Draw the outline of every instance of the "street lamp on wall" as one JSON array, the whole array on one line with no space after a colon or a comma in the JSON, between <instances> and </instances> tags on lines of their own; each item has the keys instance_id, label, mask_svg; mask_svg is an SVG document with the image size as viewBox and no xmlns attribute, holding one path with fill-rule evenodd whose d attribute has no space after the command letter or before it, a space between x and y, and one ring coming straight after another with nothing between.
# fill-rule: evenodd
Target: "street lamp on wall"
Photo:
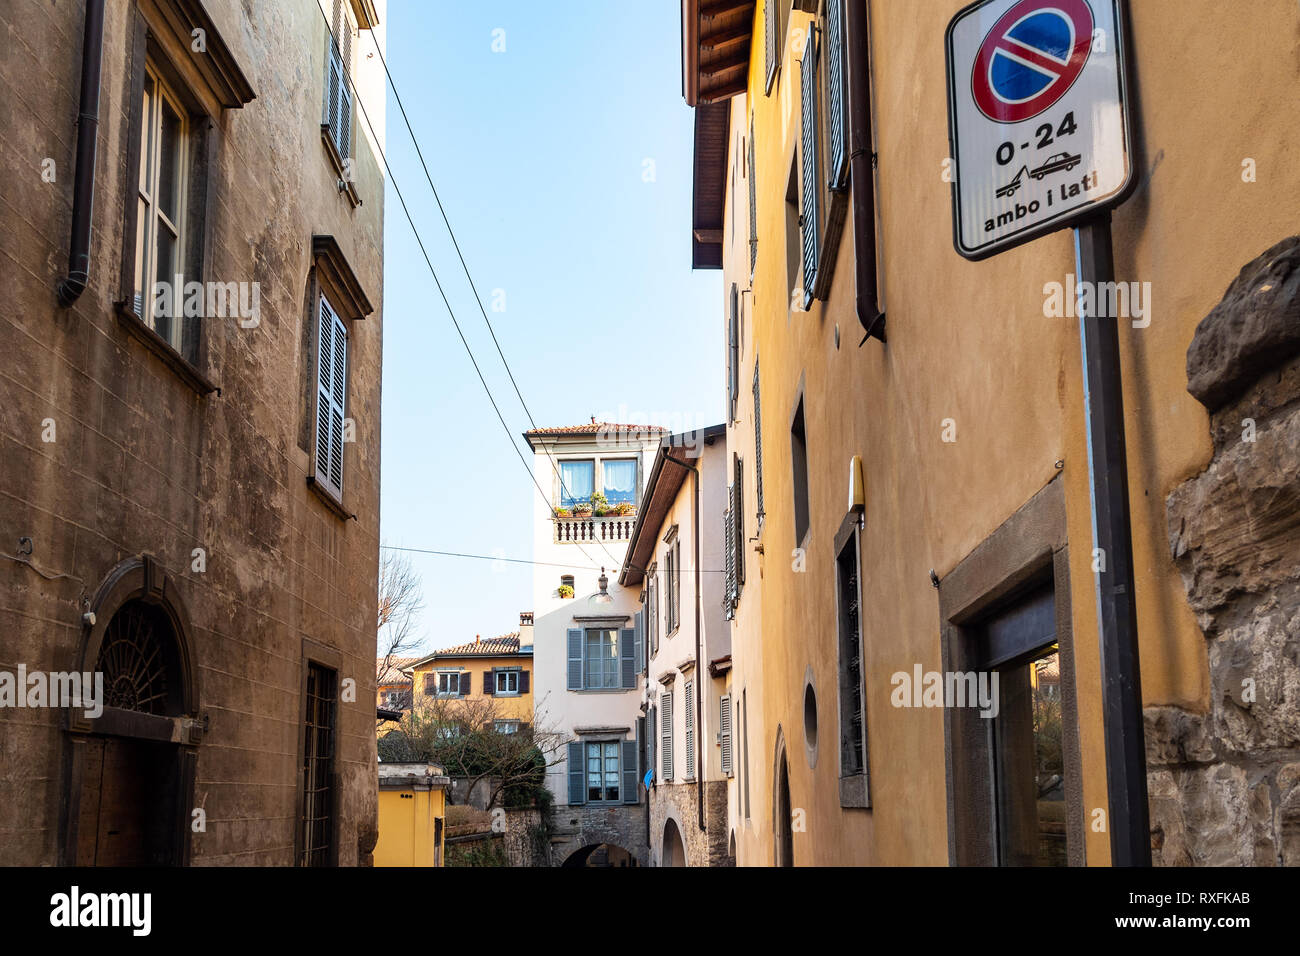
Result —
<instances>
[{"instance_id":1,"label":"street lamp on wall","mask_svg":"<svg viewBox=\"0 0 1300 956\"><path fill-rule=\"evenodd\" d=\"M599 590L597 594L593 595L590 599L591 602L597 604L608 604L613 603L613 597L608 592L608 585L609 581L603 566L602 572L598 580Z\"/></svg>"}]
</instances>

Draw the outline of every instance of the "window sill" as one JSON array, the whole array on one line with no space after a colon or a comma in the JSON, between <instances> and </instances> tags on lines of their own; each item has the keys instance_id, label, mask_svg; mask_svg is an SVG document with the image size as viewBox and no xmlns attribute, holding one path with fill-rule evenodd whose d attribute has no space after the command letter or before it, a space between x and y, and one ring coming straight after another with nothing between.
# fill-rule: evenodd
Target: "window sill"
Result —
<instances>
[{"instance_id":1,"label":"window sill","mask_svg":"<svg viewBox=\"0 0 1300 956\"><path fill-rule=\"evenodd\" d=\"M189 387L202 397L215 391L220 397L221 389L194 366L123 302L115 304L117 316L124 329L160 359Z\"/></svg>"},{"instance_id":2,"label":"window sill","mask_svg":"<svg viewBox=\"0 0 1300 956\"><path fill-rule=\"evenodd\" d=\"M349 512L337 498L320 483L316 481L314 475L309 475L306 479L309 486L331 511L337 516L344 520L357 519L356 514Z\"/></svg>"},{"instance_id":3,"label":"window sill","mask_svg":"<svg viewBox=\"0 0 1300 956\"><path fill-rule=\"evenodd\" d=\"M320 126L322 140L329 158L338 177L339 185L339 192L346 193L353 209L364 204L358 193L353 182L345 177L345 162L332 138L329 124L323 123Z\"/></svg>"},{"instance_id":4,"label":"window sill","mask_svg":"<svg viewBox=\"0 0 1300 956\"><path fill-rule=\"evenodd\" d=\"M569 692L578 693L602 694L625 693L635 692L638 688L628 688L618 687L616 688L587 688L569 689Z\"/></svg>"}]
</instances>

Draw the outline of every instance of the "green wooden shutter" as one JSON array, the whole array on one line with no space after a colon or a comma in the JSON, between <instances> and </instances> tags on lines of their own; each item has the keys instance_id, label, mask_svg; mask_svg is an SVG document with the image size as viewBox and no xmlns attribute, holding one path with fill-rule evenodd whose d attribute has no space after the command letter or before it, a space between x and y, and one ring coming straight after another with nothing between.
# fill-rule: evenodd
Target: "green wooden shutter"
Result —
<instances>
[{"instance_id":1,"label":"green wooden shutter","mask_svg":"<svg viewBox=\"0 0 1300 956\"><path fill-rule=\"evenodd\" d=\"M634 804L639 802L638 744L640 736L640 723L638 722L637 740L626 740L621 742L622 802L626 804Z\"/></svg>"},{"instance_id":2,"label":"green wooden shutter","mask_svg":"<svg viewBox=\"0 0 1300 956\"><path fill-rule=\"evenodd\" d=\"M584 632L580 629L572 628L567 630L567 653L568 657L567 676L567 690L582 690L584 686L583 681L583 662Z\"/></svg>"},{"instance_id":3,"label":"green wooden shutter","mask_svg":"<svg viewBox=\"0 0 1300 956\"><path fill-rule=\"evenodd\" d=\"M621 686L626 689L636 687L636 651L637 633L635 628L624 628L619 630L619 648L621 668Z\"/></svg>"},{"instance_id":4,"label":"green wooden shutter","mask_svg":"<svg viewBox=\"0 0 1300 956\"><path fill-rule=\"evenodd\" d=\"M825 65L828 148L828 185L831 190L838 191L846 187L848 180L847 126L845 105L846 99L846 54L843 34L844 24L844 0L826 0L826 60Z\"/></svg>"},{"instance_id":5,"label":"green wooden shutter","mask_svg":"<svg viewBox=\"0 0 1300 956\"><path fill-rule=\"evenodd\" d=\"M723 773L729 777L733 775L733 753L731 700L729 695L724 695L720 697L719 712L719 739L721 768Z\"/></svg>"},{"instance_id":6,"label":"green wooden shutter","mask_svg":"<svg viewBox=\"0 0 1300 956\"><path fill-rule=\"evenodd\" d=\"M347 353L347 329L322 294L320 298L319 325L316 463L315 478L341 500L343 473L343 426L345 415Z\"/></svg>"},{"instance_id":7,"label":"green wooden shutter","mask_svg":"<svg viewBox=\"0 0 1300 956\"><path fill-rule=\"evenodd\" d=\"M736 285L732 284L730 292L728 327L727 383L728 421L735 421L737 417L740 373L739 310L739 295Z\"/></svg>"},{"instance_id":8,"label":"green wooden shutter","mask_svg":"<svg viewBox=\"0 0 1300 956\"><path fill-rule=\"evenodd\" d=\"M584 745L580 742L569 742L567 746L568 800L569 805L580 805L585 803L585 760Z\"/></svg>"},{"instance_id":9,"label":"green wooden shutter","mask_svg":"<svg viewBox=\"0 0 1300 956\"><path fill-rule=\"evenodd\" d=\"M817 96L817 64L818 46L815 34L810 34L801 63L801 194L802 200L799 221L802 241L803 289L804 308L809 307L813 301L818 261L819 225L818 197L821 187L819 176Z\"/></svg>"},{"instance_id":10,"label":"green wooden shutter","mask_svg":"<svg viewBox=\"0 0 1300 956\"><path fill-rule=\"evenodd\" d=\"M733 616L735 597L734 548L734 524L732 512L729 507L723 514L724 528L724 607L726 619L730 620ZM729 487L728 492L728 502L732 500L734 496Z\"/></svg>"}]
</instances>

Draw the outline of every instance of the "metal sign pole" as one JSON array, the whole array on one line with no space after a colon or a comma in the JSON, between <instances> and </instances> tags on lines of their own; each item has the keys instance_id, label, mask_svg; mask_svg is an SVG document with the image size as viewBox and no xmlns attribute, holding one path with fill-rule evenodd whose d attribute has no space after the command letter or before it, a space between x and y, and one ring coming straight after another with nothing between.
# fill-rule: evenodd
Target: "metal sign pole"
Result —
<instances>
[{"instance_id":1,"label":"metal sign pole","mask_svg":"<svg viewBox=\"0 0 1300 956\"><path fill-rule=\"evenodd\" d=\"M1109 209L1075 228L1076 273L1080 287L1093 290L1087 315L1080 300L1079 314L1087 423L1088 454L1100 651L1112 866L1151 866L1151 860L1143 722L1135 603L1118 326L1119 316L1098 315L1098 304L1108 299L1097 292L1115 279Z\"/></svg>"}]
</instances>

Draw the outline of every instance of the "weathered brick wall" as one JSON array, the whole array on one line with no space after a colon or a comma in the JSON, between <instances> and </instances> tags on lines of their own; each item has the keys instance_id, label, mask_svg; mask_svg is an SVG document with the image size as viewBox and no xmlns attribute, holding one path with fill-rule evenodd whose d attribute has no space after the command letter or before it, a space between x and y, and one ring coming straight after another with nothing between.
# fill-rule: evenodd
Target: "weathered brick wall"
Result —
<instances>
[{"instance_id":1,"label":"weathered brick wall","mask_svg":"<svg viewBox=\"0 0 1300 956\"><path fill-rule=\"evenodd\" d=\"M1246 265L1219 305L1200 323L1188 354L1189 391L1210 410L1215 456L1206 470L1173 490L1167 501L1170 546L1207 642L1210 696L1207 714L1171 707L1146 707L1146 734L1154 862L1166 865L1300 865L1300 237L1291 237Z\"/></svg>"},{"instance_id":2,"label":"weathered brick wall","mask_svg":"<svg viewBox=\"0 0 1300 956\"><path fill-rule=\"evenodd\" d=\"M125 202L134 202L134 171L127 168L133 3L107 3L90 285L72 309L58 309L53 289L67 267L84 3L0 5L0 173L7 185L0 206L0 267L7 284L0 326L0 552L14 553L20 536L32 537L34 565L67 576L48 581L26 566L0 559L0 668L71 669L79 651L82 603L122 558L150 551L177 582L194 627L206 735L199 749L195 802L207 811L207 832L192 835L194 863L290 864L293 856L303 638L309 638L342 653L341 677L356 681L356 703L340 705L336 769L342 777L340 861L355 864L372 845L377 811L374 718L374 668L378 538L383 185L367 140L357 133L357 186L364 203L355 209L339 191L319 135L326 26L315 0L250 3L210 0L205 4L258 96L241 110L225 110L217 124L208 218L210 280L261 283L261 325L245 330L233 320L206 320L208 368L222 391L201 397L122 328L114 312L123 255ZM355 521L331 514L306 484L310 460L302 437L313 370L303 348L313 233L334 234L376 310L352 328L348 415L356 421L356 443L347 446L345 497ZM55 863L64 735L54 710L0 711L0 863ZM206 551L206 571L191 570L195 548ZM43 159L54 160L55 182L41 179ZM41 440L46 419L56 423L56 441Z\"/></svg>"}]
</instances>

